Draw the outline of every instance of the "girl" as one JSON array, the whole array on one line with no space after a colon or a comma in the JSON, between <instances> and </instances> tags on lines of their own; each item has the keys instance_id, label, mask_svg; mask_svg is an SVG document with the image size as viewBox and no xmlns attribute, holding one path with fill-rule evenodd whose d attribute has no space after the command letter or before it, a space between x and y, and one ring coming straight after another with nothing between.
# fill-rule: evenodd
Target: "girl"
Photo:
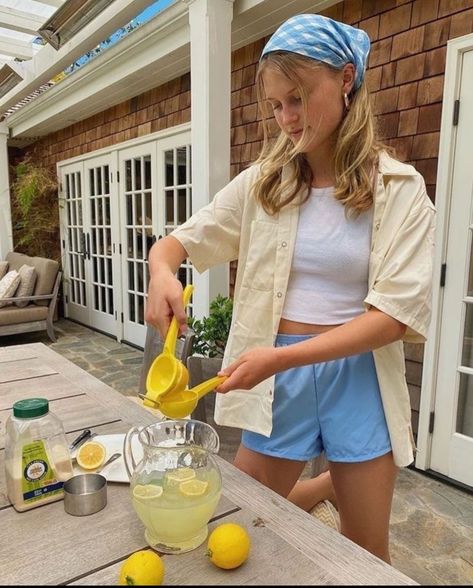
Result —
<instances>
[{"instance_id":1,"label":"girl","mask_svg":"<svg viewBox=\"0 0 473 588\"><path fill-rule=\"evenodd\" d=\"M404 374L403 341L424 342L429 324L434 210L421 176L413 167L393 159L375 138L374 123L364 76L370 44L366 32L313 13L291 17L274 34L264 48L256 77L264 123L270 108L281 132L271 141L265 123L265 144L259 160L233 180L187 222L152 247L150 258L151 277L146 318L164 334L174 313L184 330L186 319L182 303L182 287L174 274L188 255L199 272L219 263L238 259L233 319L222 371L228 378L218 389L215 422L244 429L234 465L307 510L320 498L320 483L327 484L326 476L296 483L307 461L324 451L327 458L343 534L389 563L389 519L397 469L413 461L409 395Z\"/></svg>"}]
</instances>

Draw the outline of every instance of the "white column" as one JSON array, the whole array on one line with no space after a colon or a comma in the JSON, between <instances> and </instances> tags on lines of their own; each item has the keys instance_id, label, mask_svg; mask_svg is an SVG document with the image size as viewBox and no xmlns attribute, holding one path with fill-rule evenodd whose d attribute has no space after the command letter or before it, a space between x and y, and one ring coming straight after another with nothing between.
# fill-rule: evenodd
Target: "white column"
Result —
<instances>
[{"instance_id":1,"label":"white column","mask_svg":"<svg viewBox=\"0 0 473 588\"><path fill-rule=\"evenodd\" d=\"M0 259L4 259L8 251L13 250L12 227L9 179L8 153L7 144L9 133L7 125L4 122L0 124Z\"/></svg>"},{"instance_id":2,"label":"white column","mask_svg":"<svg viewBox=\"0 0 473 588\"><path fill-rule=\"evenodd\" d=\"M231 24L233 16L233 0L185 0L189 5L191 56L191 117L193 207L194 212L211 201L216 193L230 181L231 72ZM225 296L229 293L229 264L213 268L202 275L195 274L195 282L196 290L194 296L195 312L197 316L207 315L209 302L213 300L219 293Z\"/></svg>"}]
</instances>

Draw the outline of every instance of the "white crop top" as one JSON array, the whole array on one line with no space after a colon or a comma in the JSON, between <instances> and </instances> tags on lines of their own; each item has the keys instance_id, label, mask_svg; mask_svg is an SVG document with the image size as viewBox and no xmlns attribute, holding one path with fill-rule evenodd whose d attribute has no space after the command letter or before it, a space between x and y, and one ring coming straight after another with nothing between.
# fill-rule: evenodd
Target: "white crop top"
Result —
<instances>
[{"instance_id":1,"label":"white crop top","mask_svg":"<svg viewBox=\"0 0 473 588\"><path fill-rule=\"evenodd\" d=\"M371 241L372 213L373 207L357 217L345 217L345 207L333 197L334 189L330 188L312 188L309 199L301 206L292 264L282 317L289 320L311 324L340 324L348 321L364 312L363 302L368 292L368 271Z\"/></svg>"}]
</instances>

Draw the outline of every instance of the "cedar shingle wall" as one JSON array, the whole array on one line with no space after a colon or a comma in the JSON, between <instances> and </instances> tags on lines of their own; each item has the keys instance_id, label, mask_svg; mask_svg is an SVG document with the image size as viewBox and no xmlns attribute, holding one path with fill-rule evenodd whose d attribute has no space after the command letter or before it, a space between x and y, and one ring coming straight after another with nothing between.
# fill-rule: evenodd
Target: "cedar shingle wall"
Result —
<instances>
[{"instance_id":1,"label":"cedar shingle wall","mask_svg":"<svg viewBox=\"0 0 473 588\"><path fill-rule=\"evenodd\" d=\"M473 0L346 0L335 5L322 14L365 29L372 41L367 77L381 136L387 143L395 148L399 158L413 164L424 176L430 197L435 201L435 194L447 40L473 32ZM47 137L34 146L47 165L185 122L190 121L190 76L186 75ZM262 136L256 103L254 80L258 59L266 38L233 52L232 60L232 92L231 173L232 177L255 160L261 147ZM406 345L406 369L413 409L413 426L417 429L422 367L423 345ZM235 268L232 264L231 279L234 284Z\"/></svg>"},{"instance_id":2,"label":"cedar shingle wall","mask_svg":"<svg viewBox=\"0 0 473 588\"><path fill-rule=\"evenodd\" d=\"M110 108L89 118L45 137L30 148L38 156L49 166L54 166L58 162L129 140L190 121L190 73Z\"/></svg>"}]
</instances>

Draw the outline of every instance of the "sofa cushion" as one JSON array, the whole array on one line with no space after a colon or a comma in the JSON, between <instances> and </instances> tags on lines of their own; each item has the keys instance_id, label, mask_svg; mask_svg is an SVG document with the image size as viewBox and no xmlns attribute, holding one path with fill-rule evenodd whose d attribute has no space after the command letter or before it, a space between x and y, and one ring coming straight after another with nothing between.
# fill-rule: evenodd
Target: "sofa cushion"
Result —
<instances>
[{"instance_id":1,"label":"sofa cushion","mask_svg":"<svg viewBox=\"0 0 473 588\"><path fill-rule=\"evenodd\" d=\"M12 303L6 302L2 302L3 299L13 297L17 289L20 282L20 277L19 273L15 270L10 270L0 281L0 308Z\"/></svg>"},{"instance_id":2,"label":"sofa cushion","mask_svg":"<svg viewBox=\"0 0 473 588\"><path fill-rule=\"evenodd\" d=\"M9 264L7 261L0 261L0 279L2 279L6 274L8 270Z\"/></svg>"},{"instance_id":3,"label":"sofa cushion","mask_svg":"<svg viewBox=\"0 0 473 588\"><path fill-rule=\"evenodd\" d=\"M26 323L37 321L46 320L48 313L48 308L38 306L30 302L26 308L19 308L15 306L6 306L0 309L0 326L15 324Z\"/></svg>"},{"instance_id":4,"label":"sofa cushion","mask_svg":"<svg viewBox=\"0 0 473 588\"><path fill-rule=\"evenodd\" d=\"M24 264L19 270L20 279L20 283L15 293L15 297L31 296L33 292L37 276L35 268L31 266ZM28 305L29 301L15 301L16 306L22 308Z\"/></svg>"},{"instance_id":5,"label":"sofa cushion","mask_svg":"<svg viewBox=\"0 0 473 588\"><path fill-rule=\"evenodd\" d=\"M18 271L22 265L26 264L34 267L37 274L37 279L33 294L36 296L41 295L52 294L54 285L59 268L59 263L53 260L41 257L32 257L16 252L8 252L6 258L10 265L10 269L15 269ZM50 300L36 301L35 304L43 306L48 306Z\"/></svg>"}]
</instances>

